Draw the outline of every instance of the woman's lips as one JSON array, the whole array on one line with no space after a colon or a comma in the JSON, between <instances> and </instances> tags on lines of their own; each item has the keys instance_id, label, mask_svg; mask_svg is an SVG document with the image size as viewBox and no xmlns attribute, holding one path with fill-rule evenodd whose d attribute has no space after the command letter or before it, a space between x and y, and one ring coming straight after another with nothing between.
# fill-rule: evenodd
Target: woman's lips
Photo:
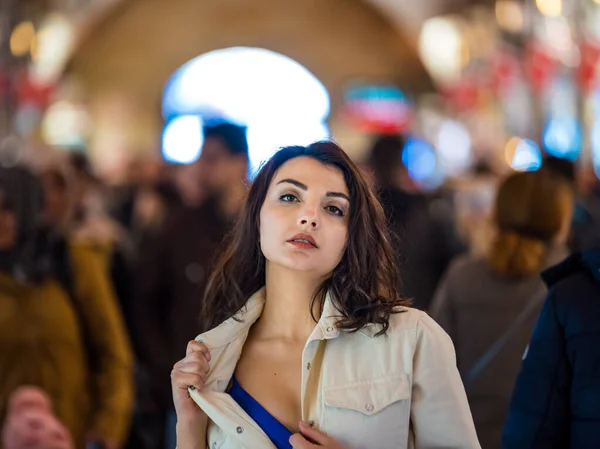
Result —
<instances>
[{"instance_id":1,"label":"woman's lips","mask_svg":"<svg viewBox=\"0 0 600 449\"><path fill-rule=\"evenodd\" d=\"M305 241L297 240L292 240L287 242L294 246L301 249L317 249L317 247Z\"/></svg>"},{"instance_id":2,"label":"woman's lips","mask_svg":"<svg viewBox=\"0 0 600 449\"><path fill-rule=\"evenodd\" d=\"M305 234L297 234L287 241L291 244L299 248L309 249L314 248L319 248L316 242L312 236Z\"/></svg>"}]
</instances>

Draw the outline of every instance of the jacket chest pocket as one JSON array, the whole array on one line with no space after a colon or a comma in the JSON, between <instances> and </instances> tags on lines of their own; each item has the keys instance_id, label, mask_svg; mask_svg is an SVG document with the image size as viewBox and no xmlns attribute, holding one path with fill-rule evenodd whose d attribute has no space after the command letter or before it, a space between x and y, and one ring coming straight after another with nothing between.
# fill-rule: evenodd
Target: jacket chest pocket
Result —
<instances>
[{"instance_id":1,"label":"jacket chest pocket","mask_svg":"<svg viewBox=\"0 0 600 449\"><path fill-rule=\"evenodd\" d=\"M377 379L328 388L324 390L324 425L326 432L340 442L343 447L347 449L361 448L380 449L392 449L406 448L408 443L410 416L410 386L405 376Z\"/></svg>"}]
</instances>

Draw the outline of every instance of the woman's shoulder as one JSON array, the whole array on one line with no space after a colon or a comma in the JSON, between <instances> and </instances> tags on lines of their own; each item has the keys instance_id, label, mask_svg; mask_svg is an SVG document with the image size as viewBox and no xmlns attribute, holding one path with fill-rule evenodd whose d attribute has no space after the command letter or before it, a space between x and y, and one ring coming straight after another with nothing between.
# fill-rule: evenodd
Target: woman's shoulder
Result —
<instances>
[{"instance_id":1,"label":"woman's shoulder","mask_svg":"<svg viewBox=\"0 0 600 449\"><path fill-rule=\"evenodd\" d=\"M404 306L396 309L396 312L390 316L389 323L388 335L393 335L409 331L416 331L418 336L423 335L444 339L449 338L445 331L439 325L428 313L414 308Z\"/></svg>"}]
</instances>

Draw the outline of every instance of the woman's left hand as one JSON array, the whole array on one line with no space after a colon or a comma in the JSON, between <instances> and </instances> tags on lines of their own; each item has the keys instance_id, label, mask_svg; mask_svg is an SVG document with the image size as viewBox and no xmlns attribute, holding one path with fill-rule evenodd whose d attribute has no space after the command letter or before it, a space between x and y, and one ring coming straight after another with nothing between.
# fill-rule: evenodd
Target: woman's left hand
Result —
<instances>
[{"instance_id":1,"label":"woman's left hand","mask_svg":"<svg viewBox=\"0 0 600 449\"><path fill-rule=\"evenodd\" d=\"M289 441L294 449L311 449L317 447L322 447L328 449L343 449L341 445L337 441L318 430L312 428L304 422L300 422L300 429L301 433L294 434Z\"/></svg>"}]
</instances>

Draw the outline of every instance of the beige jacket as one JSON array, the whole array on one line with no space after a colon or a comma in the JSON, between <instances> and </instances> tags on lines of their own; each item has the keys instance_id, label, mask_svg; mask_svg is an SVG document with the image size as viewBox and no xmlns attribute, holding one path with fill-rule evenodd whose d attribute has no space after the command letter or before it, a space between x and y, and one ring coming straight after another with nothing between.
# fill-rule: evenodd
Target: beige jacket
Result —
<instances>
[{"instance_id":1,"label":"beige jacket","mask_svg":"<svg viewBox=\"0 0 600 449\"><path fill-rule=\"evenodd\" d=\"M303 354L302 393L302 419L335 438L346 449L435 449L480 449L463 386L456 367L454 348L447 334L425 313L410 308L391 317L390 328L386 336L375 337L379 327L371 324L355 334L336 329L335 310L328 298L322 316L307 342ZM191 398L208 414L207 448L212 449L246 448L251 449L276 449L263 431L225 391L232 377L250 328L262 313L265 299L264 289L252 296L240 313L241 322L231 319L195 338L208 346L211 352L211 370L203 391L190 390ZM315 369L315 356L320 359L321 370Z\"/></svg>"}]
</instances>

